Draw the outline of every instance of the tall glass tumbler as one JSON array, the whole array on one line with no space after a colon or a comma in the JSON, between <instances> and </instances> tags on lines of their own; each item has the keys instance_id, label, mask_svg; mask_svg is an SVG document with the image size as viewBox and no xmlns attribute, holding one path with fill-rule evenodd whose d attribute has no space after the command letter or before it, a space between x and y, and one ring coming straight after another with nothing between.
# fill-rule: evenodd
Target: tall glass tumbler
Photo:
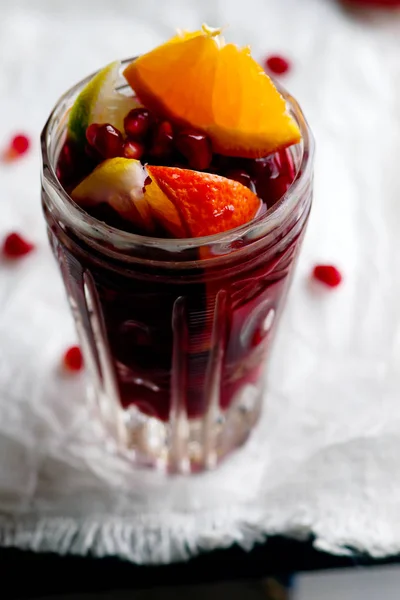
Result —
<instances>
[{"instance_id":1,"label":"tall glass tumbler","mask_svg":"<svg viewBox=\"0 0 400 600\"><path fill-rule=\"evenodd\" d=\"M298 123L302 133L302 142L290 150L296 169L295 179L285 195L264 214L238 229L207 237L192 239L164 239L141 236L116 229L90 216L74 203L57 179L56 164L66 133L68 112L79 92L89 82L88 77L66 93L57 104L42 132L42 201L50 242L62 275L88 371L88 380L107 438L136 465L183 473L213 468L226 456L245 441L258 419L265 395L268 358L302 241L311 207L313 171L313 138L296 100L284 92L289 110Z\"/></svg>"}]
</instances>

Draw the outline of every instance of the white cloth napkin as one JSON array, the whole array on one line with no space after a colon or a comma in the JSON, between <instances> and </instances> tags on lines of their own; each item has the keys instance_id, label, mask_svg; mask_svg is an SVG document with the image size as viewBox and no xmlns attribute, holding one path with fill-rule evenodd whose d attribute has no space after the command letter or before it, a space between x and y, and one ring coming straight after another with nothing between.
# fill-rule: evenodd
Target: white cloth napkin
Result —
<instances>
[{"instance_id":1,"label":"white cloth napkin","mask_svg":"<svg viewBox=\"0 0 400 600\"><path fill-rule=\"evenodd\" d=\"M143 564L185 559L201 551L238 543L247 548L275 533L305 538L314 533L316 547L339 553L354 549L380 556L400 552L400 275L400 17L361 18L348 15L335 0L175 0L19 1L2 4L0 24L0 140L7 141L16 130L30 133L34 147L31 155L12 165L0 165L0 235L18 229L39 245L36 252L13 265L0 262L0 543L37 550L101 555L114 554ZM281 53L293 62L293 72L282 81L300 101L316 134L317 144L315 203L301 259L273 356L266 414L247 446L224 463L219 470L199 476L167 479L153 472L135 472L128 463L113 456L104 445L101 428L83 402L83 376L64 377L59 370L59 360L65 348L76 340L57 267L48 247L39 199L39 133L55 101L70 85L107 62L143 52L170 36L175 28L197 28L204 21L211 25L230 25L226 36L240 44L252 43L255 56L261 59L269 53ZM334 262L344 273L344 284L334 292L309 284L309 273L314 263Z\"/></svg>"}]
</instances>

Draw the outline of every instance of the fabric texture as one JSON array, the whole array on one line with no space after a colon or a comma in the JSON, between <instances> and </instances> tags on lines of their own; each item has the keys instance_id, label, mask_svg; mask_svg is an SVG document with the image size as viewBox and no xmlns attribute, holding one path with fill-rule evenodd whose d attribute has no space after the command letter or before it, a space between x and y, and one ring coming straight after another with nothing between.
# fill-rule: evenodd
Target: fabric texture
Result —
<instances>
[{"instance_id":1,"label":"fabric texture","mask_svg":"<svg viewBox=\"0 0 400 600\"><path fill-rule=\"evenodd\" d=\"M400 234L400 186L397 167L400 154L400 16L381 14L375 18L346 13L336 0L188 0L38 1L18 0L4 4L0 24L0 139L5 143L14 132L25 131L33 138L33 152L14 164L1 164L0 236L17 229L37 243L37 251L15 264L0 263L0 544L61 553L116 555L140 563L166 563L237 543L248 549L274 533L304 538L314 534L316 547L338 553L356 550L382 556L400 552ZM204 21L212 26L229 25L225 36L239 44L251 43L257 59L279 52L293 63L293 69L282 81L299 100L317 139L314 206L301 257L270 365L270 384L264 415L249 443L214 472L188 478L166 478L151 472L138 472L107 449L98 419L83 401L83 375L66 377L59 371L60 356L76 339L57 268L49 249L39 199L40 131L58 97L75 82L112 59L133 56L168 38L177 27L195 29ZM309 274L315 263L334 263L344 274L344 284L333 292L310 283Z\"/></svg>"}]
</instances>

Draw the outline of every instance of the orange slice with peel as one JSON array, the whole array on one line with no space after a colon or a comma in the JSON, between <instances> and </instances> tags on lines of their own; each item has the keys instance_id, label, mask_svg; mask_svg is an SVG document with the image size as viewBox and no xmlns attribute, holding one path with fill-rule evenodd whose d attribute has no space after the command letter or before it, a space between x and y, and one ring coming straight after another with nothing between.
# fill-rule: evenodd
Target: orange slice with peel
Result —
<instances>
[{"instance_id":1,"label":"orange slice with peel","mask_svg":"<svg viewBox=\"0 0 400 600\"><path fill-rule=\"evenodd\" d=\"M172 167L142 166L139 161L125 158L112 158L104 161L72 191L71 196L78 205L89 210L92 205L107 203L123 218L136 226L143 233L153 234L161 228L176 238L197 237L211 235L235 228L250 221L255 217L261 206L261 200L250 190L240 183L217 175Z\"/></svg>"},{"instance_id":2,"label":"orange slice with peel","mask_svg":"<svg viewBox=\"0 0 400 600\"><path fill-rule=\"evenodd\" d=\"M201 131L209 136L214 151L225 155L252 158L259 158L300 141L301 135L297 124L287 111L286 102L262 68L252 57L249 48L238 48L235 44L225 43L220 30L204 27L198 32L178 34L169 41L135 60L124 71L125 78L146 106L161 117L167 119L180 126L188 127Z\"/></svg>"},{"instance_id":3,"label":"orange slice with peel","mask_svg":"<svg viewBox=\"0 0 400 600\"><path fill-rule=\"evenodd\" d=\"M240 183L217 175L173 167L153 166L147 166L147 170L151 178L161 190L172 202L189 232L190 237L199 237L211 235L233 229L250 221L255 217L261 206L261 200L249 189Z\"/></svg>"}]
</instances>

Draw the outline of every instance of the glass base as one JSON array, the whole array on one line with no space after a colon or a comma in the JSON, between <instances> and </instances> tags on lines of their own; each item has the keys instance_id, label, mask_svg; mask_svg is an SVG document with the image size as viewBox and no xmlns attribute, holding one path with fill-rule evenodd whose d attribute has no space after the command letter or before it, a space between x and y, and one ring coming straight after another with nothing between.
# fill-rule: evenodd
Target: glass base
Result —
<instances>
[{"instance_id":1,"label":"glass base","mask_svg":"<svg viewBox=\"0 0 400 600\"><path fill-rule=\"evenodd\" d=\"M260 416L262 400L262 392L254 385L246 384L236 395L228 410L220 411L210 421L210 417L190 419L181 416L179 423L165 422L144 413L137 406L132 405L127 409L118 408L109 418L105 424L113 445L116 452L123 454L133 464L140 468L151 468L170 473L188 474L215 468L222 460L246 441ZM97 406L105 405L98 396L96 402ZM100 416L104 423L104 411Z\"/></svg>"}]
</instances>

